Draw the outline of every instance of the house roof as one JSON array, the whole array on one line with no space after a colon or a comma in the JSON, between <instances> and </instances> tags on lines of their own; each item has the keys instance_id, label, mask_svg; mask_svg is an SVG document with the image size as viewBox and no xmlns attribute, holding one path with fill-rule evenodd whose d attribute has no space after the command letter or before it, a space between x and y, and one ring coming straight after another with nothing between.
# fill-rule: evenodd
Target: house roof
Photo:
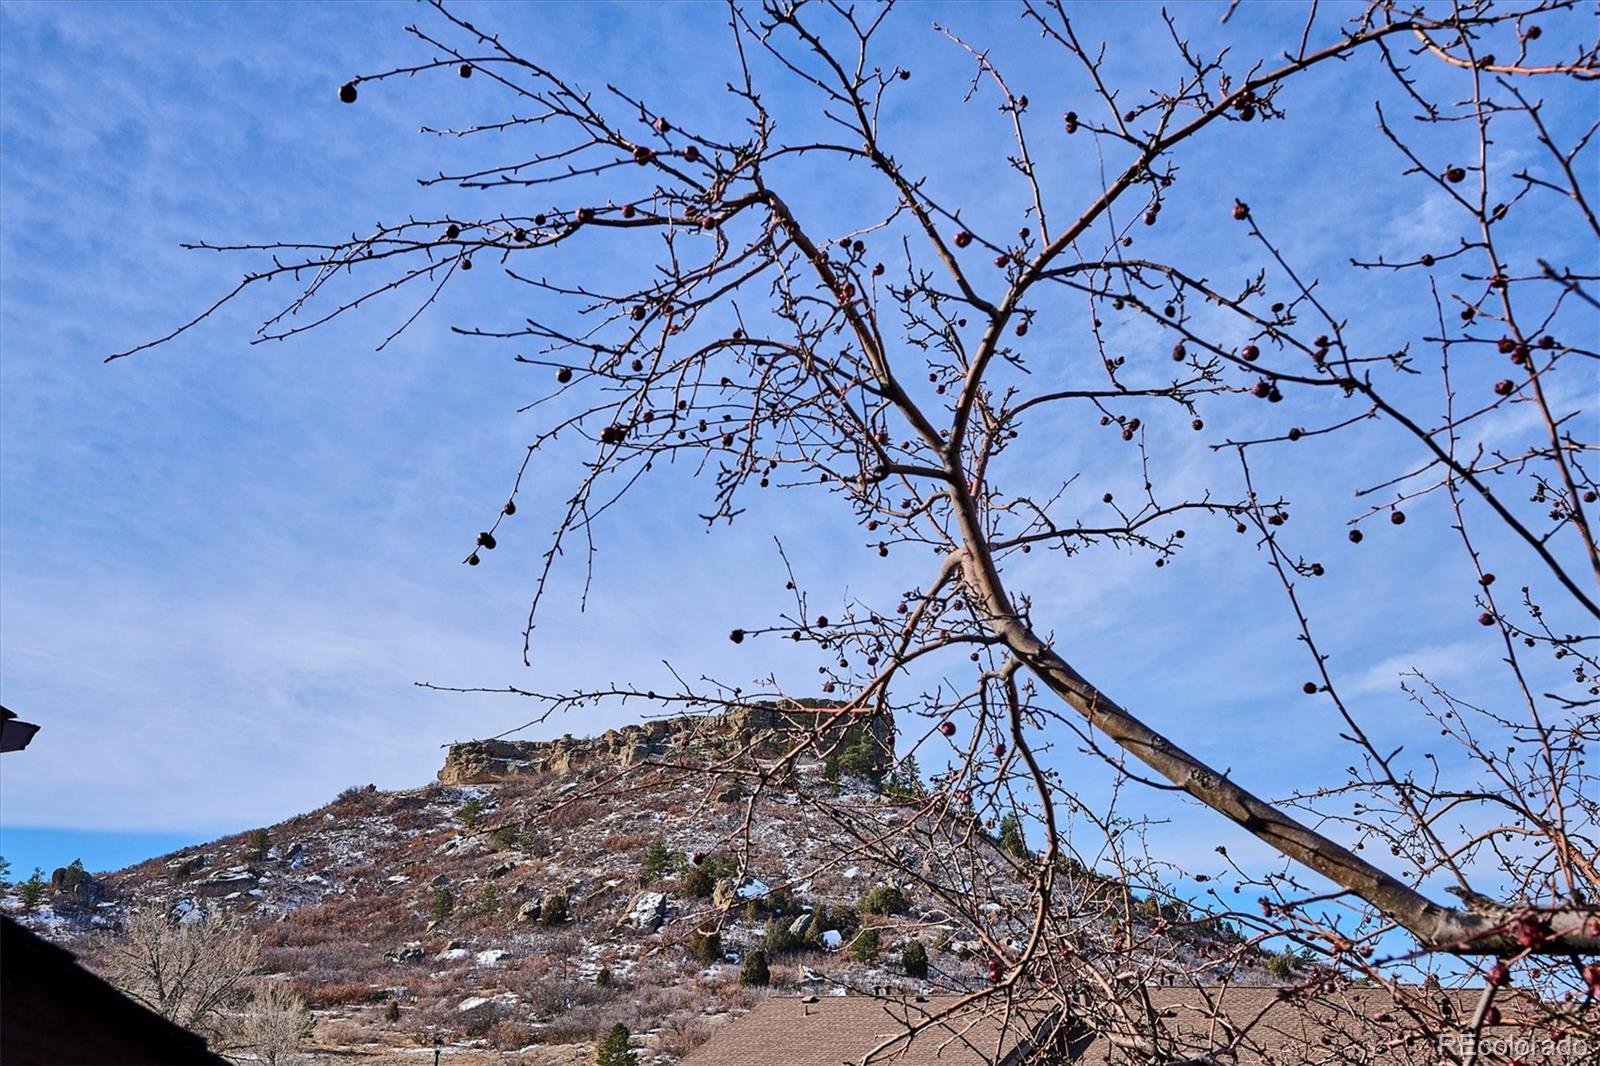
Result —
<instances>
[{"instance_id":1,"label":"house roof","mask_svg":"<svg viewBox=\"0 0 1600 1066\"><path fill-rule=\"evenodd\" d=\"M1383 1066L1441 1062L1439 1039L1424 1034L1401 1001L1465 1021L1473 1016L1482 990L1428 992L1413 986L1400 990L1400 996L1378 987L1353 987L1316 997L1288 996L1278 987L1168 987L1147 989L1151 1008L1157 1012L1170 1045L1162 1050L1175 1060L1201 1059L1219 1051L1239 1066L1330 1066L1355 1062ZM1118 1066L1130 1062L1127 1040L1118 1040L1116 1025L1104 1024L1082 1044L1075 1043L1074 1066ZM1511 991L1495 999L1504 1016L1503 1024L1482 1029L1485 1041L1527 1032L1539 1009L1528 1000Z\"/></svg>"},{"instance_id":2,"label":"house roof","mask_svg":"<svg viewBox=\"0 0 1600 1066\"><path fill-rule=\"evenodd\" d=\"M885 1042L959 1002L956 996L903 1001L865 996L770 997L744 1017L717 1030L712 1039L686 1056L680 1066L840 1066L859 1063ZM970 1012L918 1033L911 1041L899 1041L868 1060L875 1066L982 1066L1005 1061L1016 1048L1018 1027L1006 1028L998 1011Z\"/></svg>"},{"instance_id":3,"label":"house roof","mask_svg":"<svg viewBox=\"0 0 1600 1066\"><path fill-rule=\"evenodd\" d=\"M743 1018L719 1028L708 1042L684 1057L681 1066L853 1066L866 1062L873 1066L1007 1066L1025 1060L1019 1034L1052 1035L1049 1061L1077 1066L1120 1066L1145 1060L1132 1036L1148 1033L1148 1023L1130 1026L1124 1036L1110 1019L1060 1026L1046 999L1014 1016L1008 1028L998 1007L976 1007L872 1054L888 1041L960 1002L956 996L910 1001L850 996L768 999ZM1354 1061L1371 1066L1396 1066L1438 1062L1441 1049L1433 1037L1423 1036L1395 995L1381 988L1357 987L1308 999L1275 987L1147 987L1149 1005L1162 1022L1164 1061L1208 1061L1215 1052L1239 1066L1346 1066ZM1509 990L1496 1000L1505 1021L1481 1031L1485 1041L1510 1040L1538 1031L1539 1006ZM1400 990L1401 1000L1463 1020L1472 1018L1481 990L1429 992L1413 987ZM1559 1062L1534 1054L1529 1063Z\"/></svg>"}]
</instances>

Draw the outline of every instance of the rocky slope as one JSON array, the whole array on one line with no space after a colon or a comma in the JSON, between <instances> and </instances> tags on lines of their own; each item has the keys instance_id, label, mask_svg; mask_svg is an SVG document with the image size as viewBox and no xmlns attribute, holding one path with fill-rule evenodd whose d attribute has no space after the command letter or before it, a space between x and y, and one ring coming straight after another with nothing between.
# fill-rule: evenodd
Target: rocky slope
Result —
<instances>
[{"instance_id":1,"label":"rocky slope","mask_svg":"<svg viewBox=\"0 0 1600 1066\"><path fill-rule=\"evenodd\" d=\"M818 722L758 711L738 716L663 720L593 739L541 743L480 742L452 748L437 783L400 793L353 787L327 806L271 827L222 839L52 892L28 920L92 958L96 932L112 935L131 905L155 905L185 917L215 907L253 924L262 938L268 967L293 978L316 1010L319 1060L426 1053L442 1040L452 1061L549 1062L580 1061L597 1035L619 1021L644 1038L645 1060L670 1063L758 995L893 988L915 993L972 987L984 980L988 954L979 931L1000 943L1023 932L1007 924L1026 896L999 848L969 819L933 819L917 797L885 794L877 784L886 763L867 750L892 742L892 728L875 721ZM961 866L929 881L963 885L960 896L941 897L911 878L889 890L884 854L896 854L901 867L938 875L943 863ZM771 984L763 990L741 987L740 966L759 948L770 956ZM906 974L901 949L920 940L930 956L927 977ZM1189 958L1220 946L1201 939L1183 949Z\"/></svg>"}]
</instances>

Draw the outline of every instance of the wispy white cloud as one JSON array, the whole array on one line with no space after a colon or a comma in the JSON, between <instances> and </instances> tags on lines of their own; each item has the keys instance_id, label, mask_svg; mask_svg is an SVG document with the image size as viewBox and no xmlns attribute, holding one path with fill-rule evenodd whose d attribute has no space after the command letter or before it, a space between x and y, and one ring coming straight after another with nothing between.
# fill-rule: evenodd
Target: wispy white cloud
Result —
<instances>
[{"instance_id":1,"label":"wispy white cloud","mask_svg":"<svg viewBox=\"0 0 1600 1066\"><path fill-rule=\"evenodd\" d=\"M1345 689L1351 695L1362 695L1398 692L1406 675L1419 673L1439 685L1445 686L1484 670L1488 656L1484 647L1463 641L1441 645L1421 647L1387 656L1355 676Z\"/></svg>"}]
</instances>

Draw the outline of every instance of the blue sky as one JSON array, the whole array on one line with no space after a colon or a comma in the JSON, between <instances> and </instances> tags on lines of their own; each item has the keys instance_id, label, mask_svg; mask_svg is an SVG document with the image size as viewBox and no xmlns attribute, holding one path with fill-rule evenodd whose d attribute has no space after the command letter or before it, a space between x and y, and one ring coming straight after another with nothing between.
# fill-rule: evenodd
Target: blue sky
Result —
<instances>
[{"instance_id":1,"label":"blue sky","mask_svg":"<svg viewBox=\"0 0 1600 1066\"><path fill-rule=\"evenodd\" d=\"M44 727L31 749L0 766L0 849L20 872L84 855L92 868L312 809L349 784L412 787L433 775L448 741L504 731L530 712L515 699L431 693L412 682L559 688L615 682L664 683L663 664L736 682L776 670L800 691L815 661L769 643L728 644L730 627L766 623L785 576L771 540L778 531L820 601L887 595L928 578L927 561L896 557L888 567L826 500L763 500L734 527L707 532L692 507L710 490L670 474L604 529L591 609L580 615L567 571L530 668L521 665L520 630L551 513L526 506L489 565L467 570L459 560L505 492L532 429L514 409L544 386L511 362L511 349L452 336L450 324L504 321L527 295L481 270L384 352L373 351L405 311L393 302L286 344L245 344L264 303L244 303L169 346L106 366L104 355L163 332L227 288L243 264L177 248L179 241L335 236L473 194L417 187L414 178L497 152L418 136L417 127L502 117L509 104L480 79L435 78L368 86L354 108L334 96L344 79L425 57L402 26L428 13L412 4L11 4L0 8L0 685L5 703ZM1220 521L1191 531L1182 563L1165 569L1107 548L1069 561L1035 554L1008 575L1096 683L1259 791L1278 795L1344 766L1327 707L1297 693L1308 670L1272 574ZM1441 203L1403 185L1372 125L1370 70L1319 72L1286 94L1289 123L1232 129L1182 155L1186 173L1152 247L1212 246L1216 271L1241 278L1256 260L1237 232L1210 225L1234 195L1247 199L1298 261L1329 272L1328 298L1359 311L1351 333L1374 347L1426 327L1425 292L1406 279L1374 292L1339 270L1350 251L1407 250L1454 232ZM1402 533L1375 527L1365 551L1344 542L1344 522L1364 509L1350 494L1404 443L1376 427L1308 470L1285 454L1259 472L1287 488L1313 473L1327 492L1296 509L1296 548L1327 562L1332 579L1304 590L1342 682L1386 740L1418 744L1431 732L1398 690L1398 674L1415 666L1493 700L1495 643L1475 620L1466 564L1439 501L1420 504ZM979 162L1004 134L989 108L960 105L968 68L931 21L987 44L1037 101L1040 164L1056 168L1065 204L1091 191L1097 167L1084 142L1051 136L1077 85L1001 5L918 5L901 10L886 44L917 76L890 116L899 154L985 221L1017 216L1024 196ZM720 5L544 4L461 10L589 85L628 84L691 120L716 121L728 76ZM1070 456L1098 491L1135 489L1140 471L1084 426L1044 418L1034 428L1049 441L1010 472L1019 483L1058 477ZM1224 31L1216 4L1177 9L1199 42L1264 57L1295 43L1303 13L1290 5L1247 5ZM1140 796L1166 854L1204 868L1219 841L1250 861L1249 841L1166 794ZM1270 411L1237 405L1205 434L1159 441L1166 478L1233 485L1237 474L1204 444L1269 426ZM1113 77L1132 77L1164 52L1153 6L1087 6L1082 18L1109 42ZM797 182L796 203L822 226L852 224L853 186ZM1525 553L1486 528L1503 579L1542 586ZM814 100L774 82L769 101L802 128L817 118ZM550 722L527 735L594 732L625 719L620 712ZM1092 791L1105 779L1093 762L1064 749L1057 764ZM1046 319L1033 339L1041 361L1064 349L1068 333ZM1570 254L1573 240L1554 220L1525 247ZM558 504L565 482L555 470L536 472L537 497ZM1568 399L1594 395L1593 374L1555 383ZM1133 326L1114 340L1132 346L1153 339ZM1417 410L1437 414L1438 398L1418 393Z\"/></svg>"}]
</instances>

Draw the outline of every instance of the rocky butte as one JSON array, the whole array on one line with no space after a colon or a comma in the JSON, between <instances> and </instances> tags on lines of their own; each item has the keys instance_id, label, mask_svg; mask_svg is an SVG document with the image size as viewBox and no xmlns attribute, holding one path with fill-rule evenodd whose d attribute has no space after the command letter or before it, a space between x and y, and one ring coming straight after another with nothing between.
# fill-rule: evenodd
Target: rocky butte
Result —
<instances>
[{"instance_id":1,"label":"rocky butte","mask_svg":"<svg viewBox=\"0 0 1600 1066\"><path fill-rule=\"evenodd\" d=\"M27 905L15 886L0 895L0 907L97 965L135 908L154 908L193 929L208 915L243 924L260 942L262 967L291 981L315 1011L315 1031L302 1062L420 1061L438 1041L456 1063L519 1062L532 1066L589 1061L596 1042L619 1022L635 1034L642 1060L668 1066L765 997L874 992L910 996L986 988L990 944L1020 944L1028 932L1034 858L1004 844L983 815L890 768L895 737L892 719L817 701L660 718L593 737L536 742L489 740L452 745L435 783L393 792L357 785L314 811L95 877L68 868ZM1138 899L1128 912L1123 887L1100 872L1064 863L1057 879L1090 954L1131 928L1151 947L1150 979L1174 975L1260 984L1268 956L1231 929L1183 923L1167 902Z\"/></svg>"},{"instance_id":2,"label":"rocky butte","mask_svg":"<svg viewBox=\"0 0 1600 1066\"><path fill-rule=\"evenodd\" d=\"M878 783L889 770L894 760L894 724L889 713L846 711L842 704L811 700L740 707L709 715L680 715L609 730L597 737L579 739L570 734L551 741L478 740L450 745L437 779L444 785L486 784L528 774L563 773L600 765L630 768L652 762L712 768L718 760L756 759L764 763L835 758L846 752L858 753L856 773Z\"/></svg>"}]
</instances>

